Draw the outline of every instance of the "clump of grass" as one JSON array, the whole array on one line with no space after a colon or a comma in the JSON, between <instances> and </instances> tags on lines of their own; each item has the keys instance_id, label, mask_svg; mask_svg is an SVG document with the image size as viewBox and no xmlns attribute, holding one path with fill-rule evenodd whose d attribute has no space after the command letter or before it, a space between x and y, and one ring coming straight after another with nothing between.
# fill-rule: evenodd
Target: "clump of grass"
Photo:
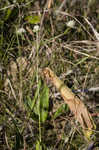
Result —
<instances>
[{"instance_id":1,"label":"clump of grass","mask_svg":"<svg viewBox=\"0 0 99 150\"><path fill-rule=\"evenodd\" d=\"M52 86L52 85L47 86L44 81L41 75L41 70L45 67L50 67L72 90L96 88L99 83L98 75L99 71L99 59L97 51L98 48L95 35L89 25L83 18L87 16L89 21L98 33L98 27L97 23L99 18L98 11L98 5L96 1L88 1L84 2L80 1L67 1L63 7L61 4L63 2L56 0L52 5L53 9L50 11L45 5L44 1L21 1L17 0L15 3L7 0L1 2L0 11L0 72L0 148L3 149L40 149L63 149L74 150L87 148L89 143L85 138L78 124L74 122L74 119L67 105L64 106L63 101L60 96ZM76 94L88 105L89 111L97 113L96 107L98 107L97 100L99 96L97 91L86 93L81 92ZM96 140L98 136L98 129L99 123L96 115L94 118L97 127L96 132L96 138L94 134L91 140L97 141ZM13 74L11 70L12 65L11 62L15 63L16 70L15 73L15 79L13 82ZM19 65L19 58L25 59L25 67ZM75 22L73 26L68 26L71 22ZM33 29L38 25L38 31ZM9 81L7 85L5 84L5 80ZM58 9L59 13L56 13ZM60 10L60 6L62 6Z\"/></svg>"}]
</instances>

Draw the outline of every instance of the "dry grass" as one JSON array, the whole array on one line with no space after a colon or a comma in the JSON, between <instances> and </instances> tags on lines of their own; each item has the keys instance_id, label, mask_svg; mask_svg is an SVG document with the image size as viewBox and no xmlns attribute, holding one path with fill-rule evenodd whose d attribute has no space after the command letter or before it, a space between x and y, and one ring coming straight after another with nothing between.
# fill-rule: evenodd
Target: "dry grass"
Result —
<instances>
[{"instance_id":1,"label":"dry grass","mask_svg":"<svg viewBox=\"0 0 99 150\"><path fill-rule=\"evenodd\" d=\"M56 149L63 150L63 149L70 150L78 150L87 148L90 142L96 142L95 145L97 145L97 140L99 137L99 123L98 119L99 115L99 101L98 103L99 95L99 41L98 37L99 25L98 1L82 1L72 0L71 2L63 0L64 1L59 0L53 1L49 0L45 1L21 1L17 0L16 4L9 1L1 2L0 11L0 87L0 148L12 150L25 149L31 150L33 149L56 150ZM96 125L96 130L89 142L82 133L82 131L78 123L74 121L74 117L70 112L68 107L61 98L60 93L56 93L56 89L49 84L49 97L45 88L45 82L41 75L41 70L46 67L49 67L75 92L86 105L86 106L92 115ZM41 98L43 102L42 97L48 97L49 99L47 108L44 108L42 102L37 102ZM42 122L41 115L39 111L40 107L44 112L48 111L47 117L44 122ZM39 26L39 31L35 32L38 28Z\"/></svg>"}]
</instances>

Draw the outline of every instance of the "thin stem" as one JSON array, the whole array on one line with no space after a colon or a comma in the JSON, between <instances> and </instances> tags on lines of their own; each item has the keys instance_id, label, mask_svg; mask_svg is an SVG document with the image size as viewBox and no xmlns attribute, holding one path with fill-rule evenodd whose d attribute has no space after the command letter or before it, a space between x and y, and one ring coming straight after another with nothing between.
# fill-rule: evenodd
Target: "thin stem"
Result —
<instances>
[{"instance_id":1,"label":"thin stem","mask_svg":"<svg viewBox=\"0 0 99 150\"><path fill-rule=\"evenodd\" d=\"M37 35L39 35L37 31L36 36L36 45L37 59L37 73L36 77L37 85L37 93L38 97L37 100L40 101L40 95L39 82L39 36ZM40 113L40 102L39 105L39 140L41 144L41 126L40 122L41 118Z\"/></svg>"}]
</instances>

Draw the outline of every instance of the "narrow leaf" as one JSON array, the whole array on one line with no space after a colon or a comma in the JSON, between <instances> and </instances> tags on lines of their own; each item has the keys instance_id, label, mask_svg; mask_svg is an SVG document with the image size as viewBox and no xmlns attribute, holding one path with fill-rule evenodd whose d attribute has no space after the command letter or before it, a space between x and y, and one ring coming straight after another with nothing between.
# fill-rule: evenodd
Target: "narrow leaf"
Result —
<instances>
[{"instance_id":1,"label":"narrow leaf","mask_svg":"<svg viewBox=\"0 0 99 150\"><path fill-rule=\"evenodd\" d=\"M40 97L40 112L41 122L45 122L47 118L48 114L49 102L49 90L47 86L45 84L44 87Z\"/></svg>"},{"instance_id":2,"label":"narrow leaf","mask_svg":"<svg viewBox=\"0 0 99 150\"><path fill-rule=\"evenodd\" d=\"M67 105L66 104L62 104L57 110L54 114L53 118L54 116L54 120L55 119L61 115L63 113L68 111L69 109Z\"/></svg>"}]
</instances>

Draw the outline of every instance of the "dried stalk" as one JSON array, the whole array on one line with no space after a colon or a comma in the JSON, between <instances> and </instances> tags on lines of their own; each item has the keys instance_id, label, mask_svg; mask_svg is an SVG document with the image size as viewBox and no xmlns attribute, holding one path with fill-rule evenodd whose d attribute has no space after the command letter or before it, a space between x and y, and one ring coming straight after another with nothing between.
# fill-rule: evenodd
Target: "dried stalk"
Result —
<instances>
[{"instance_id":1,"label":"dried stalk","mask_svg":"<svg viewBox=\"0 0 99 150\"><path fill-rule=\"evenodd\" d=\"M53 71L50 70L52 69L46 68L43 70L43 74L46 79L51 81L53 84L59 91L64 100L68 105L70 109L74 115L76 120L80 123L81 126L84 130L85 132L85 128L88 132L86 133L88 134L92 134L90 133L89 133L89 129L91 132L92 128L93 130L95 126L91 116L86 107L80 99L76 96L75 95L71 90L72 89L70 89L65 85L64 84L54 73Z\"/></svg>"}]
</instances>

